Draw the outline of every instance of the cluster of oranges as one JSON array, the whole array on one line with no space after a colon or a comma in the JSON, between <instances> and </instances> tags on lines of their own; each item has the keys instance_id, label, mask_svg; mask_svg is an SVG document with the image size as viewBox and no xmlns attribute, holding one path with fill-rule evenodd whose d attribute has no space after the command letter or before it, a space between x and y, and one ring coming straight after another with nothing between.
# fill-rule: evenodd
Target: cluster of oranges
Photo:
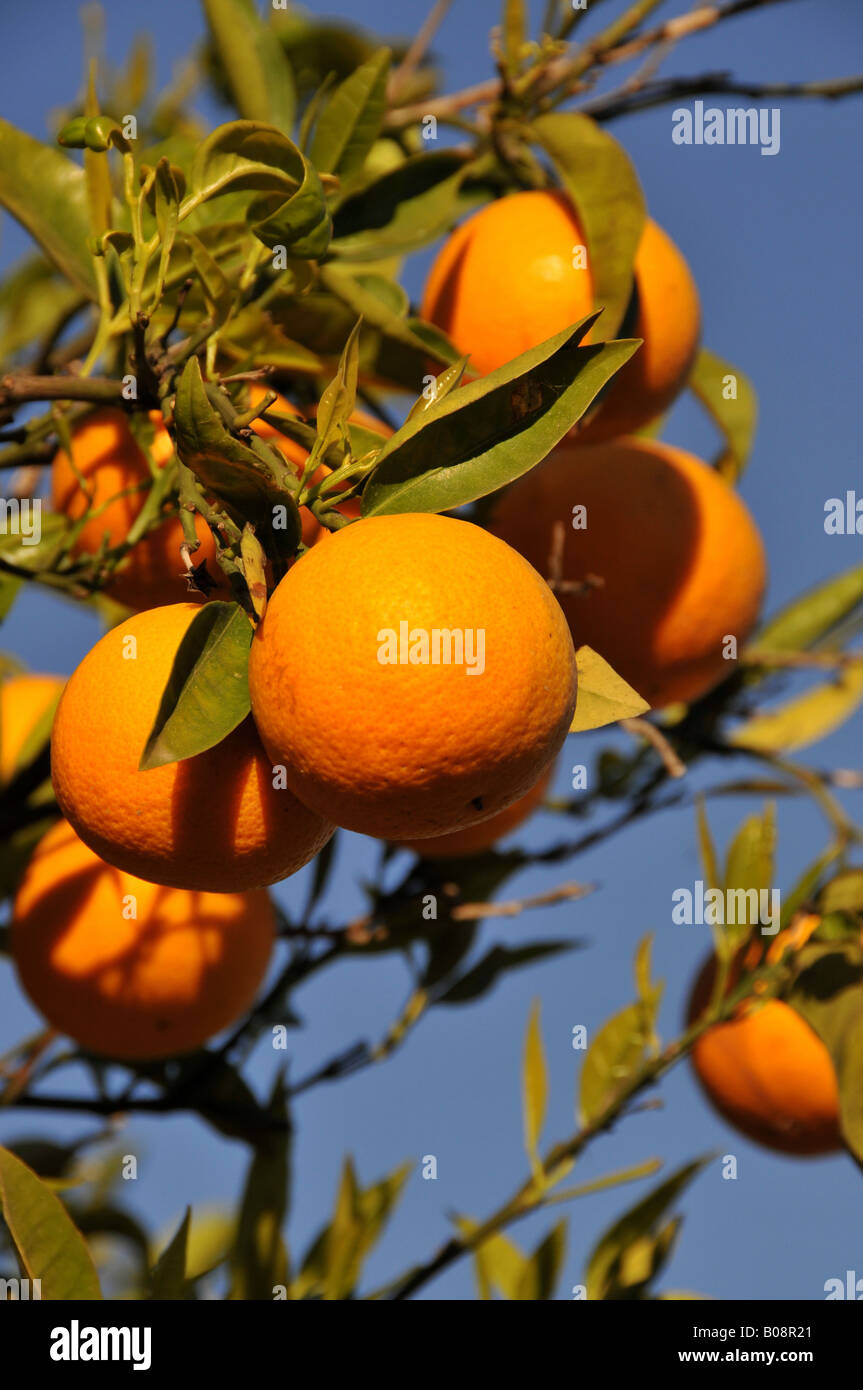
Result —
<instances>
[{"instance_id":1,"label":"cluster of oranges","mask_svg":"<svg viewBox=\"0 0 863 1390\"><path fill-rule=\"evenodd\" d=\"M252 641L249 674L251 715L218 746L180 762L142 771L138 764L178 650L204 596L186 594L178 555L183 533L177 515L167 516L136 543L108 575L106 592L134 612L99 641L71 677L60 699L52 733L52 777L64 820L41 841L19 887L13 918L12 947L23 984L52 1024L92 1050L119 1057L165 1057L198 1046L248 1008L267 970L275 926L266 888L308 863L339 826L407 845L430 859L481 852L520 823L541 801L572 718L577 690L575 647L586 643L602 655L654 708L695 700L728 674L728 638L743 643L757 619L766 576L761 539L743 503L717 472L688 453L636 433L662 415L684 386L699 344L699 300L687 263L663 230L648 221L637 254L629 319L644 345L610 384L586 420L538 466L499 497L487 528L430 513L367 518L330 533L304 508L301 555L275 589ZM571 204L559 192L535 191L505 197L466 220L446 242L430 272L421 308L482 376L588 314L595 305L590 267L573 254L584 240ZM100 410L90 415L52 465L53 504L77 524L76 551L96 558L123 544L155 472L172 458L172 440L158 414L136 439L122 411ZM766 1026L766 1009L703 1038L695 1062L716 1103L747 1129L741 1109L719 1095L709 1057L735 1029ZM3 758L13 758L26 738L10 709L30 703L15 680L3 686ZM307 453L259 417L252 425L301 473ZM225 597L211 533L198 517L200 549L217 597ZM816 1139L801 1139L781 1115L775 1130L788 1147L825 1147L824 1115ZM560 600L544 581L562 527ZM737 1052L740 1091L758 1086ZM746 1130L771 1143L770 1122ZM353 498L340 507L348 521L359 517ZM383 435L386 427L362 416L356 422Z\"/></svg>"}]
</instances>

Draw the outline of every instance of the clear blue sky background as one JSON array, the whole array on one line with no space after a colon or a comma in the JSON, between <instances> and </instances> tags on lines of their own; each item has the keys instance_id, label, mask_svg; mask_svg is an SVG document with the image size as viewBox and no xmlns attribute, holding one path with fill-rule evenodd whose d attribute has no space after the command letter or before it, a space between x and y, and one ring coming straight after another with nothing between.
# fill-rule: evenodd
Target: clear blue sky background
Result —
<instances>
[{"instance_id":1,"label":"clear blue sky background","mask_svg":"<svg viewBox=\"0 0 863 1390\"><path fill-rule=\"evenodd\" d=\"M540 997L552 1083L548 1135L558 1139L572 1132L576 1066L570 1032L580 1022L592 1030L631 997L631 953L644 932L654 931L656 970L668 982L661 1021L666 1037L678 1030L688 981L707 948L707 928L672 926L671 891L699 877L692 811L680 810L641 825L564 868L524 873L510 888L520 893L539 892L575 875L600 889L585 901L485 925L480 945L577 934L589 949L512 975L478 1006L435 1010L393 1059L346 1082L317 1089L298 1102L291 1246L299 1252L330 1209L343 1155L350 1150L366 1183L411 1158L418 1164L397 1217L367 1268L371 1281L381 1281L429 1254L448 1234L447 1212L483 1216L525 1176L518 1073L530 999ZM863 217L859 172L860 102L783 102L781 154L768 159L752 148L688 148L672 145L670 108L628 118L613 126L639 168L652 214L674 236L692 265L703 300L705 343L750 373L760 393L762 423L742 491L766 538L771 565L769 608L861 558L859 538L824 536L824 500L859 485L861 315L857 298ZM731 1131L707 1108L685 1066L661 1085L662 1108L633 1116L591 1149L576 1175L581 1181L658 1154L671 1169L705 1150L738 1156L739 1180L723 1182L717 1157L683 1201L686 1222L663 1287L690 1288L723 1299L819 1299L826 1280L862 1266L857 1220L861 1177L848 1157L793 1161L759 1150ZM727 68L754 80L806 80L847 74L861 67L863 23L859 0L797 0L740 19L682 44L665 69L686 74ZM156 1228L175 1223L185 1206L236 1202L247 1151L183 1117L130 1123L122 1146L140 1156L139 1179L120 1194ZM4 69L1 115L44 138L51 109L73 99L81 80L78 6L65 0L42 0L36 49L32 7L4 5L0 24ZM297 997L307 1027L292 1035L292 1074L298 1077L358 1038L379 1039L402 1006L408 981L396 960L378 959L338 967ZM92 618L35 592L18 601L1 642L37 670L71 671L99 634ZM190 0L151 0L146 7L114 0L108 6L108 52L118 61L141 26L156 34L160 79L202 32L199 6ZM486 35L500 8L489 0L456 0L436 43L450 89L474 83L491 72ZM583 1201L573 1207L561 1298L580 1280L584 1256L599 1233L647 1187L643 1184ZM826 842L827 832L811 805L781 803L778 883L785 888ZM362 909L361 882L376 848L361 837L345 835L325 914L335 923ZM366 0L361 15L370 28L413 35L429 0ZM5 961L0 964L0 1051L34 1024ZM89 1123L42 1115L0 1115L0 1138L83 1133ZM665 431L669 440L708 455L715 439L696 406L682 403ZM860 766L859 718L815 750L817 766ZM626 741L608 734L569 741L555 789L566 792L566 765L592 761L597 747ZM723 846L753 801L712 802L712 823ZM427 1289L429 1298L473 1298L471 1273L464 1264ZM5 216L0 227L0 262L20 256L26 239ZM563 827L544 813L521 836L534 847L552 841ZM274 1061L264 1041L249 1073L263 1091ZM299 910L308 884L303 875L278 890L287 906ZM429 256L409 261L404 282L417 297ZM553 1218L524 1224L515 1238L534 1245ZM419 1158L437 1155L439 1180L422 1181ZM334 0L311 7L320 15L357 10ZM692 777L693 788L720 780L715 768ZM588 33L613 9L610 5L583 25Z\"/></svg>"}]
</instances>

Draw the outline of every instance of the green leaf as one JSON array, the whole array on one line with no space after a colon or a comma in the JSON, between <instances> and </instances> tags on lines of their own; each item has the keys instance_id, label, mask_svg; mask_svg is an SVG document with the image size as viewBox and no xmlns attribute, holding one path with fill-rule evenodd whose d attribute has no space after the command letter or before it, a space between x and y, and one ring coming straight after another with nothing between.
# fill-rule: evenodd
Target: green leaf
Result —
<instances>
[{"instance_id":1,"label":"green leaf","mask_svg":"<svg viewBox=\"0 0 863 1390\"><path fill-rule=\"evenodd\" d=\"M150 1275L151 1297L155 1300L183 1300L186 1292L186 1274L188 1241L191 1217L191 1208L187 1207L179 1228L157 1261Z\"/></svg>"},{"instance_id":2,"label":"green leaf","mask_svg":"<svg viewBox=\"0 0 863 1390\"><path fill-rule=\"evenodd\" d=\"M498 977L507 971L574 948L574 943L560 942L540 942L515 948L495 946L465 975L455 982L437 999L436 1003L459 1004L469 1002L481 996L497 981Z\"/></svg>"},{"instance_id":3,"label":"green leaf","mask_svg":"<svg viewBox=\"0 0 863 1390\"><path fill-rule=\"evenodd\" d=\"M643 715L651 708L634 689L616 673L608 663L588 646L582 645L576 651L578 678L577 702L569 732L580 732L606 726L619 720Z\"/></svg>"},{"instance_id":4,"label":"green leaf","mask_svg":"<svg viewBox=\"0 0 863 1390\"><path fill-rule=\"evenodd\" d=\"M526 1273L527 1259L523 1251L505 1234L497 1233L481 1243L474 1252L474 1267L480 1299L484 1301L491 1299L493 1289L499 1290L507 1300L516 1301L519 1297L519 1291ZM467 1218L456 1217L456 1224L463 1237L470 1239L478 1229L477 1223Z\"/></svg>"},{"instance_id":5,"label":"green leaf","mask_svg":"<svg viewBox=\"0 0 863 1390\"><path fill-rule=\"evenodd\" d=\"M184 239L190 248L193 264L201 284L208 311L213 321L214 328L219 327L226 322L233 306L233 291L227 278L220 266L200 239L194 234L186 233Z\"/></svg>"},{"instance_id":6,"label":"green leaf","mask_svg":"<svg viewBox=\"0 0 863 1390\"><path fill-rule=\"evenodd\" d=\"M0 202L26 229L60 271L91 299L98 298L92 259L86 249L89 233L88 199L85 173L75 162L0 119Z\"/></svg>"},{"instance_id":7,"label":"green leaf","mask_svg":"<svg viewBox=\"0 0 863 1390\"><path fill-rule=\"evenodd\" d=\"M700 796L697 802L696 818L697 822L700 855L703 872L709 889L715 889L720 887L720 873L718 859L707 816L704 798Z\"/></svg>"},{"instance_id":8,"label":"green leaf","mask_svg":"<svg viewBox=\"0 0 863 1390\"><path fill-rule=\"evenodd\" d=\"M802 650L810 647L856 610L863 600L863 565L833 577L794 601L768 622L753 641L753 645L766 651Z\"/></svg>"},{"instance_id":9,"label":"green leaf","mask_svg":"<svg viewBox=\"0 0 863 1390\"><path fill-rule=\"evenodd\" d=\"M527 1152L536 1174L541 1171L538 1150L539 1139L546 1116L548 1097L548 1074L541 1030L539 1001L534 1001L528 1024L525 1041L523 1065L523 1095L525 1140Z\"/></svg>"},{"instance_id":10,"label":"green leaf","mask_svg":"<svg viewBox=\"0 0 863 1390\"><path fill-rule=\"evenodd\" d=\"M310 151L310 159L317 169L331 173L344 180L360 170L378 136L386 106L386 90L391 58L390 49L383 48L342 82L329 99L318 120Z\"/></svg>"},{"instance_id":11,"label":"green leaf","mask_svg":"<svg viewBox=\"0 0 863 1390\"><path fill-rule=\"evenodd\" d=\"M775 812L773 806L768 806L763 817L755 816L746 819L740 827L729 848L726 859L724 886L726 890L741 889L768 889L774 882L774 857L776 841Z\"/></svg>"},{"instance_id":12,"label":"green leaf","mask_svg":"<svg viewBox=\"0 0 863 1390\"><path fill-rule=\"evenodd\" d=\"M288 1285L290 1277L282 1230L287 1212L290 1175L290 1130L288 1126L287 1096L283 1078L279 1075L266 1113L282 1122L283 1132L268 1137L257 1146L248 1173L242 1202L232 1263L234 1273L231 1296L233 1300L254 1301L272 1301L275 1285Z\"/></svg>"},{"instance_id":13,"label":"green leaf","mask_svg":"<svg viewBox=\"0 0 863 1390\"><path fill-rule=\"evenodd\" d=\"M671 1206L706 1163L707 1159L699 1159L680 1169L656 1188L609 1228L595 1247L589 1259L585 1278L588 1299L596 1300L614 1297L617 1271L626 1252L634 1243L653 1234L654 1229Z\"/></svg>"},{"instance_id":14,"label":"green leaf","mask_svg":"<svg viewBox=\"0 0 863 1390\"><path fill-rule=\"evenodd\" d=\"M567 1223L565 1219L556 1225L540 1243L532 1255L527 1259L518 1284L516 1298L520 1301L544 1301L552 1299L563 1265L566 1249Z\"/></svg>"},{"instance_id":15,"label":"green leaf","mask_svg":"<svg viewBox=\"0 0 863 1390\"><path fill-rule=\"evenodd\" d=\"M615 371L631 356L636 344L630 341L586 347L578 346L596 316L588 317L479 380L456 389L407 422L387 442L363 493L363 516L425 511L446 512L486 495L515 480L545 458L571 428Z\"/></svg>"},{"instance_id":16,"label":"green leaf","mask_svg":"<svg viewBox=\"0 0 863 1390\"><path fill-rule=\"evenodd\" d=\"M840 669L832 680L768 710L754 714L729 735L729 742L738 747L767 752L793 752L813 744L839 728L855 711L863 701L863 662L854 662Z\"/></svg>"},{"instance_id":17,"label":"green leaf","mask_svg":"<svg viewBox=\"0 0 863 1390\"><path fill-rule=\"evenodd\" d=\"M213 601L201 607L184 635L177 652L158 712L141 757L139 768L144 771L194 756L220 743L249 714L248 658L253 632L248 616L238 605Z\"/></svg>"},{"instance_id":18,"label":"green leaf","mask_svg":"<svg viewBox=\"0 0 863 1390\"><path fill-rule=\"evenodd\" d=\"M852 869L839 874L825 885L819 897L819 911L825 914L833 912L863 912L863 869ZM824 862L823 856L816 867L821 867Z\"/></svg>"},{"instance_id":19,"label":"green leaf","mask_svg":"<svg viewBox=\"0 0 863 1390\"><path fill-rule=\"evenodd\" d=\"M316 418L317 437L310 462L316 460L343 434L347 432L349 418L355 409L359 367L358 351L360 323L356 324L343 351L336 377L328 384L321 397Z\"/></svg>"},{"instance_id":20,"label":"green leaf","mask_svg":"<svg viewBox=\"0 0 863 1390\"><path fill-rule=\"evenodd\" d=\"M359 1280L366 1257L383 1233L386 1224L399 1200L410 1170L410 1164L403 1165L386 1178L364 1190L359 1187L350 1158L345 1162L331 1222L315 1239L305 1257L300 1275L292 1289L297 1298L317 1290L326 1301L343 1300L352 1294Z\"/></svg>"},{"instance_id":21,"label":"green leaf","mask_svg":"<svg viewBox=\"0 0 863 1390\"><path fill-rule=\"evenodd\" d=\"M296 191L284 202L271 196L251 205L250 214L252 231L263 244L271 248L285 247L292 257L318 259L326 252L331 239L332 224L321 182L315 168L301 155L302 163L300 184Z\"/></svg>"},{"instance_id":22,"label":"green leaf","mask_svg":"<svg viewBox=\"0 0 863 1390\"><path fill-rule=\"evenodd\" d=\"M757 425L758 403L755 391L747 377L729 363L703 347L699 352L689 377L689 386L712 418L725 440L725 449L716 462L717 469L733 484L742 474L751 451ZM728 378L734 378L734 394L730 399L727 394L732 388Z\"/></svg>"},{"instance_id":23,"label":"green leaf","mask_svg":"<svg viewBox=\"0 0 863 1390\"><path fill-rule=\"evenodd\" d=\"M605 339L613 338L621 325L633 290L633 263L646 218L645 202L635 169L620 144L588 116L577 112L543 114L532 123L530 133L549 155L574 206L586 241L595 302L604 308L599 326Z\"/></svg>"},{"instance_id":24,"label":"green leaf","mask_svg":"<svg viewBox=\"0 0 863 1390\"><path fill-rule=\"evenodd\" d=\"M261 20L253 0L204 0L205 15L232 99L240 115L248 120L268 122L288 132L292 128L296 109L296 93L291 65L274 29Z\"/></svg>"},{"instance_id":25,"label":"green leaf","mask_svg":"<svg viewBox=\"0 0 863 1390\"><path fill-rule=\"evenodd\" d=\"M453 151L438 151L412 156L398 167L389 171L341 204L334 217L332 254L346 260L375 261L390 255L403 255L428 245L452 226L459 212L459 194L472 167L465 157Z\"/></svg>"},{"instance_id":26,"label":"green leaf","mask_svg":"<svg viewBox=\"0 0 863 1390\"><path fill-rule=\"evenodd\" d=\"M97 1273L89 1249L58 1197L23 1163L8 1150L0 1146L0 1211L27 1278L41 1281L42 1300L101 1300L101 1295Z\"/></svg>"},{"instance_id":27,"label":"green leaf","mask_svg":"<svg viewBox=\"0 0 863 1390\"><path fill-rule=\"evenodd\" d=\"M268 246L283 244L297 257L317 257L326 249L331 231L331 221L318 175L295 144L274 126L254 121L240 121L219 126L200 146L193 165L190 196L194 205L231 192L251 192L266 196L255 200L246 212L255 235Z\"/></svg>"},{"instance_id":28,"label":"green leaf","mask_svg":"<svg viewBox=\"0 0 863 1390\"><path fill-rule=\"evenodd\" d=\"M192 356L185 366L177 390L174 415L178 454L183 463L193 472L206 489L214 493L257 527L262 543L279 544L282 553L293 554L301 540L301 524L292 489L295 484L294 474L278 451L267 449L263 441L255 439L248 447L230 434L211 404L204 386L198 359ZM273 509L276 505L285 507L287 526L280 532L273 525Z\"/></svg>"},{"instance_id":29,"label":"green leaf","mask_svg":"<svg viewBox=\"0 0 863 1390\"><path fill-rule=\"evenodd\" d=\"M579 1092L579 1121L582 1126L589 1124L604 1111L621 1087L633 1074L643 1060L647 1042L645 1030L645 1011L642 1004L636 1003L628 1006L606 1021L597 1034L588 1050L581 1070Z\"/></svg>"}]
</instances>

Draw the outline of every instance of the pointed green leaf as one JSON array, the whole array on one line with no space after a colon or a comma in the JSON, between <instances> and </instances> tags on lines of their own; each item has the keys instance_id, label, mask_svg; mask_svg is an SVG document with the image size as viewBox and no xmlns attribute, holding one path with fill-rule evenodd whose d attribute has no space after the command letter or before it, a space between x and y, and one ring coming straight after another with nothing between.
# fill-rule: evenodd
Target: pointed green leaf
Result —
<instances>
[{"instance_id":1,"label":"pointed green leaf","mask_svg":"<svg viewBox=\"0 0 863 1390\"><path fill-rule=\"evenodd\" d=\"M295 475L277 450L267 449L263 440L254 439L247 446L230 433L211 404L204 386L198 358L189 358L181 376L175 400L174 419L179 457L203 485L257 526L262 545L277 540L285 553L292 554L301 540L301 523L291 488L295 486ZM276 505L286 508L286 527L278 532L273 525L273 509Z\"/></svg>"},{"instance_id":2,"label":"pointed green leaf","mask_svg":"<svg viewBox=\"0 0 863 1390\"><path fill-rule=\"evenodd\" d=\"M811 646L854 612L863 601L863 566L859 566L829 579L793 602L775 616L758 632L753 644L765 651L801 650Z\"/></svg>"},{"instance_id":3,"label":"pointed green leaf","mask_svg":"<svg viewBox=\"0 0 863 1390\"><path fill-rule=\"evenodd\" d=\"M154 724L142 753L139 768L143 771L194 756L220 743L249 714L248 658L253 632L248 616L238 605L213 601L202 606L187 630L179 646Z\"/></svg>"},{"instance_id":4,"label":"pointed green leaf","mask_svg":"<svg viewBox=\"0 0 863 1390\"><path fill-rule=\"evenodd\" d=\"M740 827L733 840L727 853L724 885L726 890L743 889L768 889L774 882L774 857L776 841L775 808L768 806L763 817L755 816L747 818Z\"/></svg>"},{"instance_id":5,"label":"pointed green leaf","mask_svg":"<svg viewBox=\"0 0 863 1390\"><path fill-rule=\"evenodd\" d=\"M525 1041L523 1067L523 1091L524 1127L526 1148L535 1171L539 1171L538 1145L547 1110L548 1092L548 1073L541 1031L539 1002L535 1000L531 1010Z\"/></svg>"},{"instance_id":6,"label":"pointed green leaf","mask_svg":"<svg viewBox=\"0 0 863 1390\"><path fill-rule=\"evenodd\" d=\"M449 1004L462 1004L478 998L495 984L499 976L509 970L573 948L575 943L557 942L538 942L530 945L514 948L495 946L466 975L455 981L435 1002Z\"/></svg>"},{"instance_id":7,"label":"pointed green leaf","mask_svg":"<svg viewBox=\"0 0 863 1390\"><path fill-rule=\"evenodd\" d=\"M648 1039L645 1030L645 1012L643 1006L639 1003L629 1005L606 1021L597 1034L586 1055L581 1069L579 1091L579 1121L582 1126L589 1124L602 1113L613 1100L619 1090L638 1068L644 1057Z\"/></svg>"},{"instance_id":8,"label":"pointed green leaf","mask_svg":"<svg viewBox=\"0 0 863 1390\"><path fill-rule=\"evenodd\" d=\"M187 1207L180 1226L170 1242L157 1261L151 1273L151 1297L156 1300L183 1300L186 1289L186 1270L188 1241L191 1217L191 1208Z\"/></svg>"},{"instance_id":9,"label":"pointed green leaf","mask_svg":"<svg viewBox=\"0 0 863 1390\"><path fill-rule=\"evenodd\" d=\"M7 1149L0 1147L0 1211L27 1278L41 1281L42 1300L101 1300L101 1293L97 1273L88 1247L59 1199L34 1172Z\"/></svg>"},{"instance_id":10,"label":"pointed green leaf","mask_svg":"<svg viewBox=\"0 0 863 1390\"><path fill-rule=\"evenodd\" d=\"M472 167L465 156L453 151L438 151L411 157L344 201L335 213L332 254L346 260L377 261L389 255L404 255L429 244L449 229L456 220L460 209L459 195Z\"/></svg>"},{"instance_id":11,"label":"pointed green leaf","mask_svg":"<svg viewBox=\"0 0 863 1390\"><path fill-rule=\"evenodd\" d=\"M757 425L758 403L754 388L746 376L730 364L703 347L699 352L689 378L689 386L709 414L724 437L726 447L714 466L733 484L742 474L751 451Z\"/></svg>"},{"instance_id":12,"label":"pointed green leaf","mask_svg":"<svg viewBox=\"0 0 863 1390\"><path fill-rule=\"evenodd\" d=\"M565 1219L556 1225L540 1243L532 1255L528 1257L518 1285L516 1297L519 1301L546 1301L552 1299L563 1265L566 1249L567 1223Z\"/></svg>"},{"instance_id":13,"label":"pointed green leaf","mask_svg":"<svg viewBox=\"0 0 863 1390\"><path fill-rule=\"evenodd\" d=\"M594 320L591 316L477 381L458 388L403 425L386 444L363 493L363 516L422 511L444 512L480 498L515 480L547 456L584 412L604 384L632 354L636 344L627 340L590 348L578 345Z\"/></svg>"},{"instance_id":14,"label":"pointed green leaf","mask_svg":"<svg viewBox=\"0 0 863 1390\"><path fill-rule=\"evenodd\" d=\"M819 911L825 914L833 912L863 912L863 869L851 869L839 874L826 884L819 897ZM824 865L824 857L818 861L817 868Z\"/></svg>"},{"instance_id":15,"label":"pointed green leaf","mask_svg":"<svg viewBox=\"0 0 863 1390\"><path fill-rule=\"evenodd\" d=\"M318 120L309 156L318 170L331 173L344 180L361 169L379 133L386 106L386 91L391 54L385 47L353 72L332 94Z\"/></svg>"},{"instance_id":16,"label":"pointed green leaf","mask_svg":"<svg viewBox=\"0 0 863 1390\"><path fill-rule=\"evenodd\" d=\"M529 130L551 158L565 189L573 203L585 238L594 290L594 302L604 310L598 326L604 340L612 339L619 329L632 293L634 260L646 218L645 200L633 164L619 143L587 115L576 112L552 113L536 118Z\"/></svg>"},{"instance_id":17,"label":"pointed green leaf","mask_svg":"<svg viewBox=\"0 0 863 1390\"><path fill-rule=\"evenodd\" d=\"M231 1299L246 1301L272 1301L275 1285L288 1285L290 1278L287 1254L282 1233L287 1212L290 1177L290 1151L291 1135L288 1123L287 1093L281 1074L276 1081L267 1111L270 1117L281 1122L281 1132L265 1137L256 1148L250 1165L240 1210L235 1247L232 1257L233 1275Z\"/></svg>"},{"instance_id":18,"label":"pointed green leaf","mask_svg":"<svg viewBox=\"0 0 863 1390\"><path fill-rule=\"evenodd\" d=\"M578 678L577 702L569 732L580 732L605 726L625 718L639 717L651 708L634 689L601 657L588 646L582 645L576 651Z\"/></svg>"},{"instance_id":19,"label":"pointed green leaf","mask_svg":"<svg viewBox=\"0 0 863 1390\"><path fill-rule=\"evenodd\" d=\"M708 822L704 799L702 795L697 802L696 817L698 830L699 848L702 868L709 889L720 888L721 880L718 858Z\"/></svg>"},{"instance_id":20,"label":"pointed green leaf","mask_svg":"<svg viewBox=\"0 0 863 1390\"><path fill-rule=\"evenodd\" d=\"M0 119L0 202L25 228L63 274L91 299L97 299L96 280L91 257L86 249L89 227L86 178L84 172L75 162Z\"/></svg>"},{"instance_id":21,"label":"pointed green leaf","mask_svg":"<svg viewBox=\"0 0 863 1390\"><path fill-rule=\"evenodd\" d=\"M292 128L296 107L296 93L291 65L274 28L262 22L253 0L204 0L205 16L235 105L242 118L270 123L288 132Z\"/></svg>"},{"instance_id":22,"label":"pointed green leaf","mask_svg":"<svg viewBox=\"0 0 863 1390\"><path fill-rule=\"evenodd\" d=\"M707 1159L698 1159L680 1169L656 1188L609 1228L595 1247L589 1259L585 1280L589 1299L595 1300L607 1298L613 1287L616 1268L628 1248L644 1236L650 1236L666 1212L706 1163Z\"/></svg>"}]
</instances>

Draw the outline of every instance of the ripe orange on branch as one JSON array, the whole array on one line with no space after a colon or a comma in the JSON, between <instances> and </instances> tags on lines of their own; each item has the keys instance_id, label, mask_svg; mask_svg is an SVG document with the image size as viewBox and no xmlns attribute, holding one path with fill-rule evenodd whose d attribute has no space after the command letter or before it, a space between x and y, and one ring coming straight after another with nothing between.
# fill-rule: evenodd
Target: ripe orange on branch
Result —
<instances>
[{"instance_id":1,"label":"ripe orange on branch","mask_svg":"<svg viewBox=\"0 0 863 1390\"><path fill-rule=\"evenodd\" d=\"M121 545L144 505L152 476L145 456L131 430L124 411L108 408L91 413L73 434L73 459L61 448L52 463L52 506L73 521L79 521L90 507L91 513L75 541L77 555L96 554L106 539L110 547ZM135 610L183 601L201 601L203 597L188 589L180 552L184 537L180 520L171 516L142 537L126 555L104 589L111 598ZM202 517L195 515L195 530L201 546L193 555L194 565L206 561L210 577L226 590L226 581L216 561L216 549L212 534ZM173 455L173 443L159 412L149 415L155 429L151 450L154 463L161 469Z\"/></svg>"},{"instance_id":2,"label":"ripe orange on branch","mask_svg":"<svg viewBox=\"0 0 863 1390\"><path fill-rule=\"evenodd\" d=\"M446 332L462 354L471 354L469 368L483 376L583 318L594 309L594 281L583 251L584 235L571 202L559 191L533 190L497 199L464 221L445 242L428 275L421 306L422 316ZM700 311L697 290L685 259L669 237L648 219L634 259L634 319L626 330L645 341L610 383L595 417L583 430L584 438L595 442L635 430L664 412L684 385L697 352L700 330ZM601 317L587 341L603 339Z\"/></svg>"},{"instance_id":3,"label":"ripe orange on branch","mask_svg":"<svg viewBox=\"0 0 863 1390\"><path fill-rule=\"evenodd\" d=\"M726 655L728 637L741 647L756 622L767 577L762 540L744 503L717 472L684 450L646 439L627 438L601 445L586 446L567 440L505 493L493 513L490 527L542 572L547 574L556 522L564 525L562 579L576 583L594 578L602 584L583 593L561 592L560 600L577 646L590 645L653 707L694 700L735 669Z\"/></svg>"},{"instance_id":4,"label":"ripe orange on branch","mask_svg":"<svg viewBox=\"0 0 863 1390\"><path fill-rule=\"evenodd\" d=\"M781 999L747 1000L730 1021L719 1023L700 1036L692 1049L692 1062L698 1080L713 1105L736 1129L768 1147L796 1155L812 1155L836 1151L841 1145L838 1081L829 1051L805 1019ZM710 956L698 976L689 1002L689 1023L702 1016L711 999L717 962ZM780 933L767 952L767 961L776 961L789 946L800 947L818 925L818 916L802 918L795 929ZM739 977L741 960L729 972L729 990ZM757 965L757 955L750 950L745 956L748 969Z\"/></svg>"},{"instance_id":5,"label":"ripe orange on branch","mask_svg":"<svg viewBox=\"0 0 863 1390\"><path fill-rule=\"evenodd\" d=\"M47 675L23 674L11 677L0 684L0 787L8 785L16 774L22 754L30 738L58 700L64 685L64 678Z\"/></svg>"},{"instance_id":6,"label":"ripe orange on branch","mask_svg":"<svg viewBox=\"0 0 863 1390\"><path fill-rule=\"evenodd\" d=\"M60 807L86 844L108 862L136 876L173 887L228 892L266 886L290 875L310 860L330 837L334 828L298 801L287 788L274 785L274 771L248 718L217 746L182 761L139 772L139 760L156 717L177 649L197 610L193 604L177 604L141 612L108 632L85 657L67 684L56 715L52 739L52 778Z\"/></svg>"},{"instance_id":7,"label":"ripe orange on branch","mask_svg":"<svg viewBox=\"0 0 863 1390\"><path fill-rule=\"evenodd\" d=\"M456 831L492 817L528 792L561 746L571 721L576 691L575 655L562 611L544 581L515 551L475 525L430 513L366 518L335 533L296 562L274 592L252 644L249 673L253 715L272 760L285 765L288 784L304 804L346 828L390 839L411 839Z\"/></svg>"},{"instance_id":8,"label":"ripe orange on branch","mask_svg":"<svg viewBox=\"0 0 863 1390\"><path fill-rule=\"evenodd\" d=\"M265 976L274 941L275 917L266 891L239 893L192 892L159 887L106 864L80 840L69 824L61 820L40 841L16 894L11 925L11 952L24 990L50 1024L90 1051L112 1057L143 1060L174 1056L197 1048L248 1010Z\"/></svg>"}]
</instances>

